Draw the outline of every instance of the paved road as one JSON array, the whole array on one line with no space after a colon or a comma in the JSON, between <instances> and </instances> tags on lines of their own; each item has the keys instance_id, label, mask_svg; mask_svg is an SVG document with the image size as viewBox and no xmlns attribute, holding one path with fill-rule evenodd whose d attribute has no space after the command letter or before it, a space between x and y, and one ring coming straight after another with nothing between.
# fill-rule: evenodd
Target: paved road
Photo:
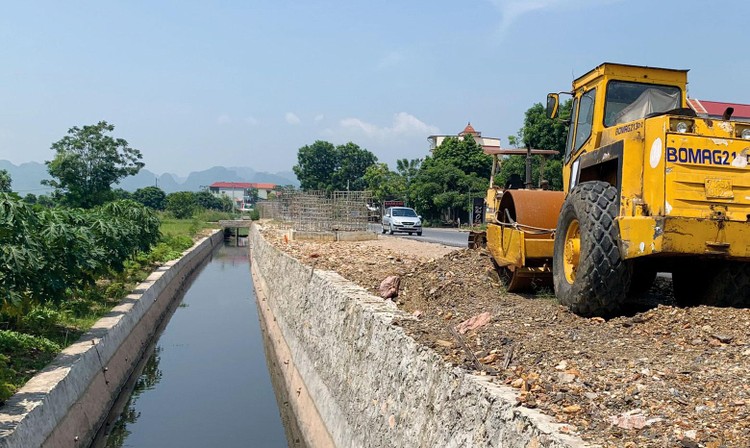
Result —
<instances>
[{"instance_id":1,"label":"paved road","mask_svg":"<svg viewBox=\"0 0 750 448\"><path fill-rule=\"evenodd\" d=\"M467 247L468 243L468 232L463 231L459 231L455 229L431 228L423 228L423 232L422 236L411 235L399 233L392 235L382 235L386 237L405 238L420 241L424 241L442 244L457 247ZM370 224L369 230L378 233L382 232L380 224Z\"/></svg>"}]
</instances>

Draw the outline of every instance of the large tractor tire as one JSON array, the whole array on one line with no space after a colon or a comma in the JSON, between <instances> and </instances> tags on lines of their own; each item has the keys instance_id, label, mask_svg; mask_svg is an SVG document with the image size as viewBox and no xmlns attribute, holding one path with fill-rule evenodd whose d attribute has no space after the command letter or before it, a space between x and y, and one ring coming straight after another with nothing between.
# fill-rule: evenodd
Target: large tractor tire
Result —
<instances>
[{"instance_id":1,"label":"large tractor tire","mask_svg":"<svg viewBox=\"0 0 750 448\"><path fill-rule=\"evenodd\" d=\"M704 305L726 307L745 307L750 306L750 263L733 261L713 260L706 262L698 262L694 260L685 260L676 267L673 273L673 284L675 300L680 305Z\"/></svg>"},{"instance_id":2,"label":"large tractor tire","mask_svg":"<svg viewBox=\"0 0 750 448\"><path fill-rule=\"evenodd\" d=\"M558 221L554 244L553 275L555 294L560 302L576 313L585 316L599 316L613 314L619 309L627 297L631 280L631 265L621 258L619 246L619 229L615 219L618 213L618 190L608 183L597 181L580 183L570 193L563 204Z\"/></svg>"}]
</instances>

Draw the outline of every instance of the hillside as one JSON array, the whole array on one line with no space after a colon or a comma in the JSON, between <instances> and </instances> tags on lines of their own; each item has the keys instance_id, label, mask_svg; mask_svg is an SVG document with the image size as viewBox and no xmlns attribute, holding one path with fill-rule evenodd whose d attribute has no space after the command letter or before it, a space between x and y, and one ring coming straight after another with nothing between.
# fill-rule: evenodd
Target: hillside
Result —
<instances>
[{"instance_id":1,"label":"hillside","mask_svg":"<svg viewBox=\"0 0 750 448\"><path fill-rule=\"evenodd\" d=\"M218 181L272 183L280 185L300 185L295 176L292 172L269 173L257 171L248 167L227 167L217 166L200 171L192 172L184 179L170 173L158 174L144 168L137 175L126 178L117 186L131 192L143 187L156 185L167 193L179 191L199 191L204 187ZM39 195L51 192L50 188L45 187L40 184L41 180L50 178L44 163L32 162L24 163L18 166L6 160L0 160L0 168L8 171L11 176L13 190L23 196L29 193Z\"/></svg>"}]
</instances>

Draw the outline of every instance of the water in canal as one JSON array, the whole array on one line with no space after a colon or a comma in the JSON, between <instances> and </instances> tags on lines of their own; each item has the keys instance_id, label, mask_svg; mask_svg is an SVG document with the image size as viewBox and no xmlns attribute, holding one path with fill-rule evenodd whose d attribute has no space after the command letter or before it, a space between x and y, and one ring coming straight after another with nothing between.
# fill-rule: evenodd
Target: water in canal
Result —
<instances>
[{"instance_id":1,"label":"water in canal","mask_svg":"<svg viewBox=\"0 0 750 448\"><path fill-rule=\"evenodd\" d=\"M200 447L274 447L301 446L293 428L284 429L267 368L246 247L232 247L225 245L214 252L211 260L200 269L152 350L144 357L141 374L134 383L132 395L122 398L106 429L107 435L94 442L93 447L183 448ZM285 414L284 422L294 425ZM287 445L287 433L293 442Z\"/></svg>"}]
</instances>

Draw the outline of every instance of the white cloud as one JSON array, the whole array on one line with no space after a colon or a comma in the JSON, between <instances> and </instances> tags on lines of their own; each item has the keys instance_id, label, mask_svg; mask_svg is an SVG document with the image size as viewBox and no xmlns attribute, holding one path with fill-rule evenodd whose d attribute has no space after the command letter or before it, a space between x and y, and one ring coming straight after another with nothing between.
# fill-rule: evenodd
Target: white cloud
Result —
<instances>
[{"instance_id":1,"label":"white cloud","mask_svg":"<svg viewBox=\"0 0 750 448\"><path fill-rule=\"evenodd\" d=\"M289 124L294 125L300 124L301 121L297 115L291 112L287 112L285 115L285 119Z\"/></svg>"},{"instance_id":2,"label":"white cloud","mask_svg":"<svg viewBox=\"0 0 750 448\"><path fill-rule=\"evenodd\" d=\"M386 69L397 65L403 60L405 59L404 55L400 52L396 51L392 51L381 58L376 67L380 70Z\"/></svg>"},{"instance_id":3,"label":"white cloud","mask_svg":"<svg viewBox=\"0 0 750 448\"><path fill-rule=\"evenodd\" d=\"M245 122L250 125L252 126L256 126L260 123L259 122L255 117L251 116L248 116L245 118Z\"/></svg>"},{"instance_id":4,"label":"white cloud","mask_svg":"<svg viewBox=\"0 0 750 448\"><path fill-rule=\"evenodd\" d=\"M427 140L428 135L440 134L439 128L426 123L406 112L401 112L393 115L392 121L385 125L374 124L360 118L352 117L341 119L336 126L322 130L320 135L325 139L336 145L348 142L353 142L373 152L380 161L393 165L397 159L406 158L422 158L429 153L429 146Z\"/></svg>"},{"instance_id":5,"label":"white cloud","mask_svg":"<svg viewBox=\"0 0 750 448\"><path fill-rule=\"evenodd\" d=\"M501 14L501 21L498 27L497 33L500 39L504 37L514 23L522 16L533 11L546 10L554 10L564 8L567 10L583 8L589 6L600 6L618 2L622 0L489 0Z\"/></svg>"},{"instance_id":6,"label":"white cloud","mask_svg":"<svg viewBox=\"0 0 750 448\"><path fill-rule=\"evenodd\" d=\"M314 120L315 122L319 122L323 120L324 119L324 115L323 114L319 114L315 116Z\"/></svg>"},{"instance_id":7,"label":"white cloud","mask_svg":"<svg viewBox=\"0 0 750 448\"><path fill-rule=\"evenodd\" d=\"M440 133L437 127L427 124L410 114L405 112L400 112L395 114L391 126L380 127L374 124L366 122L358 118L348 118L342 119L339 123L341 129L347 133L354 133L363 135L369 138L380 139L386 139L394 137L413 136L421 135L426 138L429 135Z\"/></svg>"},{"instance_id":8,"label":"white cloud","mask_svg":"<svg viewBox=\"0 0 750 448\"><path fill-rule=\"evenodd\" d=\"M231 120L230 116L226 114L223 114L218 117L217 118L216 122L220 125L225 125L231 123L232 120Z\"/></svg>"}]
</instances>

